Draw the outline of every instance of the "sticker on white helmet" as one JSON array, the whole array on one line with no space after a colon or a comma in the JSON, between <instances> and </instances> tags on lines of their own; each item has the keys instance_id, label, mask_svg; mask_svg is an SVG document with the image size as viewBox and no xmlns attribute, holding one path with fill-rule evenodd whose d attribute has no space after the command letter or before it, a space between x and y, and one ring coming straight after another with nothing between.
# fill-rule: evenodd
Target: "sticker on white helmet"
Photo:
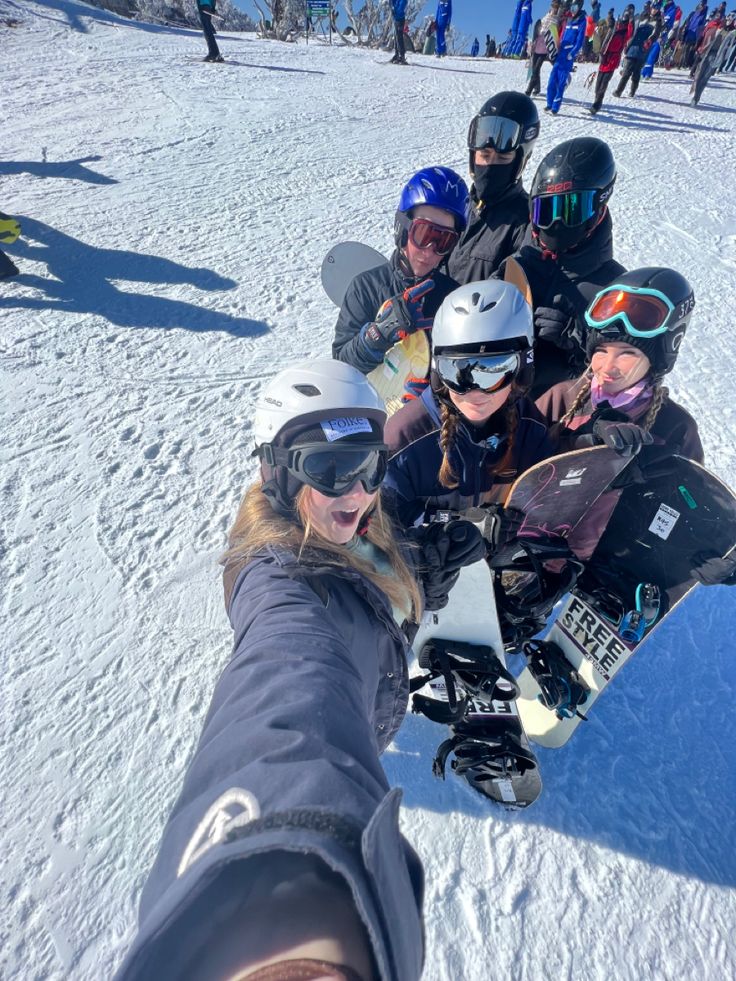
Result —
<instances>
[{"instance_id":1,"label":"sticker on white helmet","mask_svg":"<svg viewBox=\"0 0 736 981\"><path fill-rule=\"evenodd\" d=\"M370 421L364 417L345 417L322 421L320 424L323 431L328 442L333 442L339 439L362 432L371 433L372 431Z\"/></svg>"}]
</instances>

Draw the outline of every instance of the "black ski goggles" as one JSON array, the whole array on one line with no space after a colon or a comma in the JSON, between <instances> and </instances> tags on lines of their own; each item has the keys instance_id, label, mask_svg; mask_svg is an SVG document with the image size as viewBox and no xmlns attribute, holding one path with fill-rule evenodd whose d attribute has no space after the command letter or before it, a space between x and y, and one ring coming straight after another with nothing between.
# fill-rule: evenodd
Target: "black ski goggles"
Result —
<instances>
[{"instance_id":1,"label":"black ski goggles","mask_svg":"<svg viewBox=\"0 0 736 981\"><path fill-rule=\"evenodd\" d=\"M340 497L352 489L359 481L367 493L375 493L381 485L387 471L388 449L386 444L347 445L337 446L320 442L287 449L265 444L261 446L259 453L261 459L269 465L283 467L300 482L308 485L328 497Z\"/></svg>"},{"instance_id":2,"label":"black ski goggles","mask_svg":"<svg viewBox=\"0 0 736 981\"><path fill-rule=\"evenodd\" d=\"M521 362L519 353L502 353L504 354L453 357L444 355L437 355L434 359L434 366L443 383L455 394L465 394L471 391L478 390L489 394L501 390L512 382L520 370Z\"/></svg>"},{"instance_id":3,"label":"black ski goggles","mask_svg":"<svg viewBox=\"0 0 736 981\"><path fill-rule=\"evenodd\" d=\"M597 211L596 196L597 190L581 190L536 197L532 199L531 214L533 226L543 229L549 229L555 222L560 221L568 227L575 227L583 224L595 216Z\"/></svg>"},{"instance_id":4,"label":"black ski goggles","mask_svg":"<svg viewBox=\"0 0 736 981\"><path fill-rule=\"evenodd\" d=\"M475 116L471 122L468 135L468 149L492 149L499 153L505 153L515 151L520 145L522 141L522 126L513 120L499 116Z\"/></svg>"}]
</instances>

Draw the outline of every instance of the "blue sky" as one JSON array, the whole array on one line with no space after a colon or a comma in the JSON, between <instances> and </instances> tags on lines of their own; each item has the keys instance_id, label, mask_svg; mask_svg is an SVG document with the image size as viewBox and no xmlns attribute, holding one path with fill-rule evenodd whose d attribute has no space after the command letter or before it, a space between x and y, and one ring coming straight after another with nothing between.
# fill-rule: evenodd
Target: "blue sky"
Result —
<instances>
[{"instance_id":1,"label":"blue sky","mask_svg":"<svg viewBox=\"0 0 736 981\"><path fill-rule=\"evenodd\" d=\"M460 33L471 36L477 35L482 43L487 32L499 40L504 39L511 25L517 0L453 0L453 23ZM607 11L612 5L617 13L622 11L628 0L601 0L602 10ZM549 8L549 0L533 0L533 13L535 18L543 15ZM246 10L257 20L256 12L250 0L234 0L236 5ZM697 0L678 0L684 16L695 8ZM423 14L434 14L436 7L436 0L426 3ZM338 21L343 27L347 21L338 2ZM643 0L634 0L638 11L643 4ZM717 6L716 0L712 0L711 6Z\"/></svg>"}]
</instances>

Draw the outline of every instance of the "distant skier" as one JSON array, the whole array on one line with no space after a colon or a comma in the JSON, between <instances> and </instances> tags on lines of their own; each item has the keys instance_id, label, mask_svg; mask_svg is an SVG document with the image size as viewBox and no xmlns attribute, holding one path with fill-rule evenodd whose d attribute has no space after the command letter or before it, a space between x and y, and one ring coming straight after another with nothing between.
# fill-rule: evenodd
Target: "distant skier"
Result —
<instances>
[{"instance_id":1,"label":"distant skier","mask_svg":"<svg viewBox=\"0 0 736 981\"><path fill-rule=\"evenodd\" d=\"M471 208L468 224L448 259L448 272L453 279L462 284L489 278L504 259L515 252L522 244L529 220L528 194L522 183L522 175L530 157L539 133L539 120L537 110L531 99L521 93L507 91L498 93L486 101L471 122L468 134L469 168L473 181L470 192Z\"/></svg>"},{"instance_id":2,"label":"distant skier","mask_svg":"<svg viewBox=\"0 0 736 981\"><path fill-rule=\"evenodd\" d=\"M593 115L599 111L604 100L606 91L616 69L620 63L623 51L633 33L633 22L634 8L633 4L629 4L611 31L607 34L601 49L601 58L598 72L596 76L594 101L588 111Z\"/></svg>"},{"instance_id":3,"label":"distant skier","mask_svg":"<svg viewBox=\"0 0 736 981\"><path fill-rule=\"evenodd\" d=\"M579 0L574 0L570 8L571 16L567 21L560 39L557 56L553 65L548 82L547 91L547 104L544 111L554 115L558 114L563 97L565 88L569 82L573 68L575 60L582 47L585 38L586 14Z\"/></svg>"},{"instance_id":4,"label":"distant skier","mask_svg":"<svg viewBox=\"0 0 736 981\"><path fill-rule=\"evenodd\" d=\"M409 691L408 652L425 596L446 601L446 587L464 564L480 560L486 549L477 528L461 520L433 529L427 555L420 535L406 548L378 496L386 466L385 407L375 390L357 370L331 360L287 367L266 385L255 404L254 433L261 474L247 490L230 534L223 575L226 609L234 631L234 651L216 686L199 743L187 767L182 792L171 813L141 899L138 933L117 977L119 981L192 978L351 979L385 978L394 981L419 981L424 959L421 861L399 831L400 792L391 789L380 760L406 714ZM412 572L413 555L423 570L420 588Z\"/></svg>"},{"instance_id":5,"label":"distant skier","mask_svg":"<svg viewBox=\"0 0 736 981\"><path fill-rule=\"evenodd\" d=\"M531 60L529 79L526 91L527 96L539 95L541 90L541 69L544 62L550 60L548 39L551 35L555 41L559 37L558 32L560 20L560 0L552 0L549 10L538 23L538 29L533 40L530 56Z\"/></svg>"},{"instance_id":6,"label":"distant skier","mask_svg":"<svg viewBox=\"0 0 736 981\"><path fill-rule=\"evenodd\" d=\"M474 58L478 56L480 48L480 43L477 37L475 37L471 47L470 56Z\"/></svg>"},{"instance_id":7,"label":"distant skier","mask_svg":"<svg viewBox=\"0 0 736 981\"><path fill-rule=\"evenodd\" d=\"M720 62L721 50L725 35L722 28L723 20L716 19L717 26L715 30L705 33L703 45L699 55L693 83L691 89L692 93L691 104L697 106L710 79L715 72Z\"/></svg>"},{"instance_id":8,"label":"distant skier","mask_svg":"<svg viewBox=\"0 0 736 981\"><path fill-rule=\"evenodd\" d=\"M337 320L332 348L333 357L350 364L367 374L381 363L385 354L402 336L431 327L432 318L444 298L458 284L446 273L446 262L467 222L469 199L467 186L461 177L448 167L423 168L413 175L402 190L394 222L395 251L385 264L356 276L348 288ZM413 380L406 397L415 396L429 383L427 378Z\"/></svg>"},{"instance_id":9,"label":"distant skier","mask_svg":"<svg viewBox=\"0 0 736 981\"><path fill-rule=\"evenodd\" d=\"M633 34L624 54L624 64L620 79L616 88L613 93L617 97L621 97L628 81L630 80L630 96L634 97L638 87L642 70L652 43L657 40L661 27L661 19L653 15L649 4L645 3L643 10L635 25Z\"/></svg>"},{"instance_id":10,"label":"distant skier","mask_svg":"<svg viewBox=\"0 0 736 981\"><path fill-rule=\"evenodd\" d=\"M215 38L215 33L212 24L212 18L216 11L216 0L197 0L197 5L204 36L208 47L208 53L203 60L206 62L221 63L225 60L221 54Z\"/></svg>"},{"instance_id":11,"label":"distant skier","mask_svg":"<svg viewBox=\"0 0 736 981\"><path fill-rule=\"evenodd\" d=\"M408 0L391 0L391 7L394 24L394 37L395 53L390 62L394 64L406 65L404 33L406 13L406 9Z\"/></svg>"},{"instance_id":12,"label":"distant skier","mask_svg":"<svg viewBox=\"0 0 736 981\"><path fill-rule=\"evenodd\" d=\"M521 55L532 21L532 0L517 0L517 4L512 25L511 34L511 39L506 52L507 56L513 57L517 57Z\"/></svg>"},{"instance_id":13,"label":"distant skier","mask_svg":"<svg viewBox=\"0 0 736 981\"><path fill-rule=\"evenodd\" d=\"M445 57L447 52L446 45L446 32L450 26L452 17L452 4L451 0L438 0L438 3L435 17L437 41L436 46L436 57Z\"/></svg>"},{"instance_id":14,"label":"distant skier","mask_svg":"<svg viewBox=\"0 0 736 981\"><path fill-rule=\"evenodd\" d=\"M15 218L0 212L0 243L5 244L11 244L17 241L21 231L20 224ZM10 258L0 249L0 279L7 279L19 274L19 270Z\"/></svg>"}]
</instances>

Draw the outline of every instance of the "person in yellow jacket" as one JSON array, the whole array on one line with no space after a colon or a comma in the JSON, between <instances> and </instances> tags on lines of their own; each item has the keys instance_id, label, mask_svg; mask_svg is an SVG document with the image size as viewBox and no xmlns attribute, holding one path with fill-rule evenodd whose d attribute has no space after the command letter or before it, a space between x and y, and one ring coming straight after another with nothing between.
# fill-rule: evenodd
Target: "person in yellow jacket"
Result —
<instances>
[{"instance_id":1,"label":"person in yellow jacket","mask_svg":"<svg viewBox=\"0 0 736 981\"><path fill-rule=\"evenodd\" d=\"M11 244L15 242L19 236L21 231L19 222L15 219L1 212L0 213L0 243L5 244ZM9 257L0 248L0 279L9 278L19 273L18 269Z\"/></svg>"}]
</instances>

